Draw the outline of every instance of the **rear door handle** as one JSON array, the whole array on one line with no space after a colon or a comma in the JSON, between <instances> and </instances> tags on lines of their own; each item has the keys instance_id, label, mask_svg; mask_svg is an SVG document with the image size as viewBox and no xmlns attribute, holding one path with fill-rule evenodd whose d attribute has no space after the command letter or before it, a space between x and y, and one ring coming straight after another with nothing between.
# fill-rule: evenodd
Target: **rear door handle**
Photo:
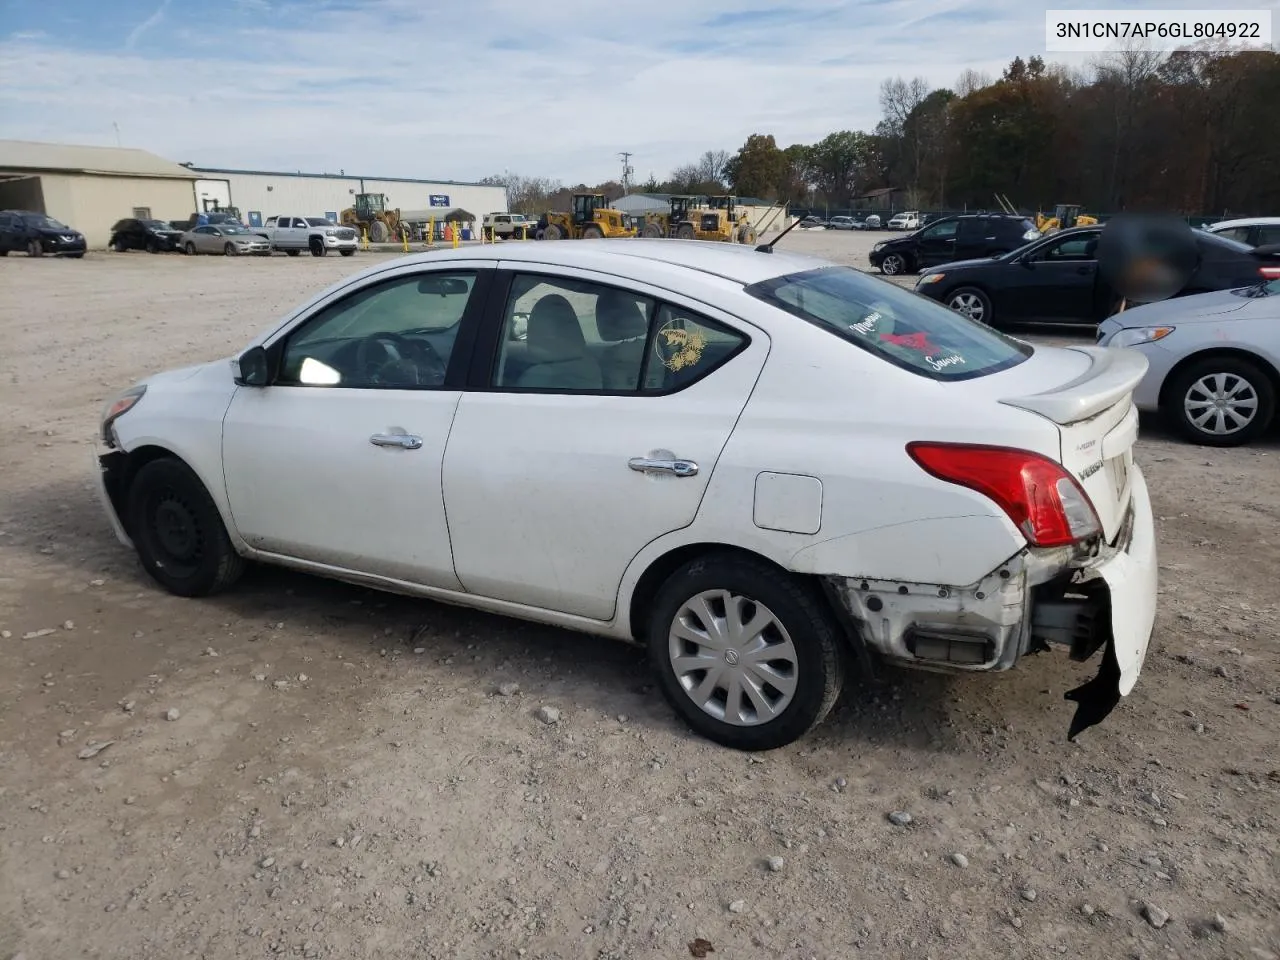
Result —
<instances>
[{"instance_id":1,"label":"rear door handle","mask_svg":"<svg viewBox=\"0 0 1280 960\"><path fill-rule=\"evenodd\" d=\"M646 473L669 473L679 477L692 477L697 475L699 468L696 462L680 459L654 459L642 457L629 459L628 466L634 471Z\"/></svg>"},{"instance_id":2,"label":"rear door handle","mask_svg":"<svg viewBox=\"0 0 1280 960\"><path fill-rule=\"evenodd\" d=\"M422 438L416 435L404 434L375 434L370 437L370 443L380 447L396 447L409 450L417 450L423 446Z\"/></svg>"}]
</instances>

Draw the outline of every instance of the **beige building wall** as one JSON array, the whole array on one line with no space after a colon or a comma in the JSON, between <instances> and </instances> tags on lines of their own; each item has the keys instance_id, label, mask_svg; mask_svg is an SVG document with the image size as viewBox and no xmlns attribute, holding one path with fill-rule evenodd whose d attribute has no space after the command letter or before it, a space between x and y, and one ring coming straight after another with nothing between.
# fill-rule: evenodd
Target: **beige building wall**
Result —
<instances>
[{"instance_id":1,"label":"beige building wall","mask_svg":"<svg viewBox=\"0 0 1280 960\"><path fill-rule=\"evenodd\" d=\"M40 174L46 213L85 234L88 247L100 249L107 247L111 226L120 219L133 216L135 208L147 208L153 218L164 220L187 219L196 208L191 180L120 176L106 176L75 174Z\"/></svg>"}]
</instances>

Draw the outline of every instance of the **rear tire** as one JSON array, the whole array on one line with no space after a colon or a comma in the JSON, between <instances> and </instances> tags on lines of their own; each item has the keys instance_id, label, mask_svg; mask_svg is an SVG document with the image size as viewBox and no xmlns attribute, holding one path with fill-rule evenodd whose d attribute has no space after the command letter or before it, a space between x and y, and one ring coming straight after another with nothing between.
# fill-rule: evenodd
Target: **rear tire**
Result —
<instances>
[{"instance_id":1,"label":"rear tire","mask_svg":"<svg viewBox=\"0 0 1280 960\"><path fill-rule=\"evenodd\" d=\"M389 229L385 223L379 220L375 220L370 223L368 229L368 235L370 240L375 243L384 243L388 241L390 234Z\"/></svg>"},{"instance_id":2,"label":"rear tire","mask_svg":"<svg viewBox=\"0 0 1280 960\"><path fill-rule=\"evenodd\" d=\"M209 596L229 588L243 573L245 561L234 549L215 503L195 473L183 461L166 457L148 463L139 470L128 490L129 530L144 568L153 579L171 593L186 597Z\"/></svg>"},{"instance_id":3,"label":"rear tire","mask_svg":"<svg viewBox=\"0 0 1280 960\"><path fill-rule=\"evenodd\" d=\"M946 299L946 304L949 308L969 317L970 319L988 326L992 326L994 317L990 298L985 292L975 287L961 287L951 292Z\"/></svg>"},{"instance_id":4,"label":"rear tire","mask_svg":"<svg viewBox=\"0 0 1280 960\"><path fill-rule=\"evenodd\" d=\"M676 238L683 240L692 240L696 239L696 231L692 224L685 223L678 226L676 230Z\"/></svg>"},{"instance_id":5,"label":"rear tire","mask_svg":"<svg viewBox=\"0 0 1280 960\"><path fill-rule=\"evenodd\" d=\"M737 235L737 242L744 244L756 244L757 236L754 226L747 224L743 224L738 228Z\"/></svg>"},{"instance_id":6,"label":"rear tire","mask_svg":"<svg viewBox=\"0 0 1280 960\"><path fill-rule=\"evenodd\" d=\"M1217 447L1229 447L1247 444L1263 434L1270 426L1276 407L1276 387L1262 369L1248 361L1237 357L1224 356L1205 358L1191 363L1175 375L1166 387L1162 401L1163 411L1182 435L1194 444ZM1214 407L1220 394L1223 407Z\"/></svg>"},{"instance_id":7,"label":"rear tire","mask_svg":"<svg viewBox=\"0 0 1280 960\"><path fill-rule=\"evenodd\" d=\"M113 237L109 244L109 249L117 253L124 253L128 251L128 247L124 240L119 237Z\"/></svg>"},{"instance_id":8,"label":"rear tire","mask_svg":"<svg viewBox=\"0 0 1280 960\"><path fill-rule=\"evenodd\" d=\"M310 252L313 257L322 257L326 255L327 249L322 241L312 238L309 242L309 248Z\"/></svg>"},{"instance_id":9,"label":"rear tire","mask_svg":"<svg viewBox=\"0 0 1280 960\"><path fill-rule=\"evenodd\" d=\"M542 239L550 241L553 240L560 240L563 236L563 232L558 224L548 224L545 228L542 234Z\"/></svg>"},{"instance_id":10,"label":"rear tire","mask_svg":"<svg viewBox=\"0 0 1280 960\"><path fill-rule=\"evenodd\" d=\"M697 558L675 571L660 589L654 601L648 627L648 649L661 689L675 710L696 732L729 748L752 751L773 749L793 742L822 720L836 702L844 682L845 656L840 629L820 593L812 585L756 559L732 553L717 553Z\"/></svg>"},{"instance_id":11,"label":"rear tire","mask_svg":"<svg viewBox=\"0 0 1280 960\"><path fill-rule=\"evenodd\" d=\"M641 234L643 237L652 239L663 238L664 234L662 227L655 223L647 223L642 229Z\"/></svg>"}]
</instances>

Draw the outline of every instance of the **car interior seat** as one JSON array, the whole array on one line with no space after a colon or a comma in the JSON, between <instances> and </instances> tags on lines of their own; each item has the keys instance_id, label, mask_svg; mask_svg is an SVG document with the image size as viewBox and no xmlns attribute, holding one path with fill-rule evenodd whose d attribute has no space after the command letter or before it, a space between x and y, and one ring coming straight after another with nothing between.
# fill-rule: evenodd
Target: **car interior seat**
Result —
<instances>
[{"instance_id":1,"label":"car interior seat","mask_svg":"<svg viewBox=\"0 0 1280 960\"><path fill-rule=\"evenodd\" d=\"M531 365L521 373L515 385L528 388L555 388L581 390L599 390L603 388L603 375L599 363L587 353L585 340L579 320L568 300L559 294L551 294L540 299L529 314L527 336L528 358Z\"/></svg>"},{"instance_id":2,"label":"car interior seat","mask_svg":"<svg viewBox=\"0 0 1280 960\"><path fill-rule=\"evenodd\" d=\"M599 335L607 344L601 354L601 365L605 389L614 390L634 390L638 386L648 329L648 321L641 307L634 298L620 291L606 290L598 296L595 311L596 324Z\"/></svg>"}]
</instances>

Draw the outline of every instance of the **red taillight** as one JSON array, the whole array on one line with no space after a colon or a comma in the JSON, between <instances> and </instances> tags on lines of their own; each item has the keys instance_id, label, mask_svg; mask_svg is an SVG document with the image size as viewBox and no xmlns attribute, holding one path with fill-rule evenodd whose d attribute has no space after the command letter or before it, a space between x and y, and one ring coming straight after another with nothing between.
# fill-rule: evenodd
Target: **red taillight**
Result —
<instances>
[{"instance_id":1,"label":"red taillight","mask_svg":"<svg viewBox=\"0 0 1280 960\"><path fill-rule=\"evenodd\" d=\"M1280 266L1267 266L1259 268L1259 272L1265 279L1272 280L1280 279Z\"/></svg>"},{"instance_id":2,"label":"red taillight","mask_svg":"<svg viewBox=\"0 0 1280 960\"><path fill-rule=\"evenodd\" d=\"M1060 546L1075 543L1097 533L1100 527L1096 512L1086 493L1060 464L1039 454L1011 448L961 444L914 442L907 445L907 452L922 468L939 479L969 488L988 497L1001 507L1032 545L1042 547Z\"/></svg>"}]
</instances>

